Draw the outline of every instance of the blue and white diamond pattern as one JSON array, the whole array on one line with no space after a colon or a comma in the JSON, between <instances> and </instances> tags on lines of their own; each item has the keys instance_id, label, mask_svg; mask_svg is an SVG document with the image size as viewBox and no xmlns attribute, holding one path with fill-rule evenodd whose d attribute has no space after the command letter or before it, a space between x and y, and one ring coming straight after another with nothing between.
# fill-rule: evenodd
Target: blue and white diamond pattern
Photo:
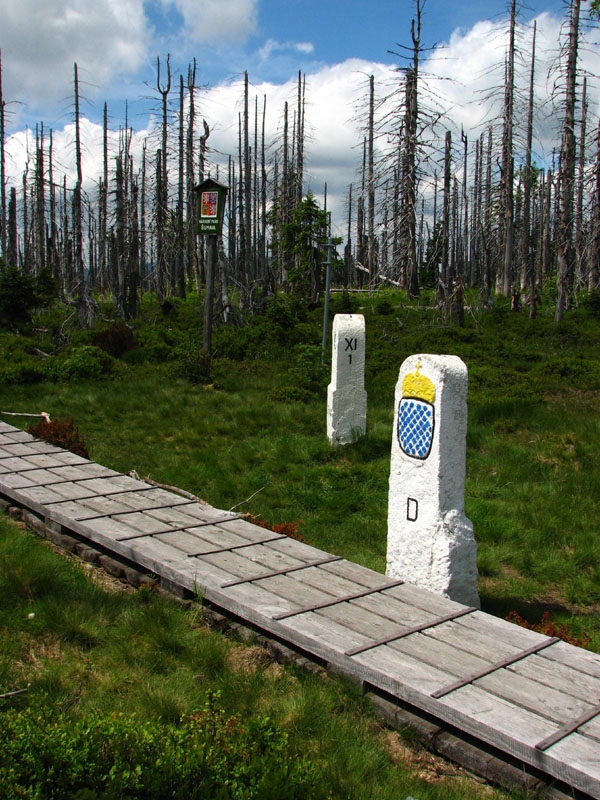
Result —
<instances>
[{"instance_id":1,"label":"blue and white diamond pattern","mask_svg":"<svg viewBox=\"0 0 600 800\"><path fill-rule=\"evenodd\" d=\"M409 456L425 460L429 454L433 438L434 420L434 409L432 405L425 401L413 398L403 398L400 403L398 414L398 437L401 448Z\"/></svg>"}]
</instances>

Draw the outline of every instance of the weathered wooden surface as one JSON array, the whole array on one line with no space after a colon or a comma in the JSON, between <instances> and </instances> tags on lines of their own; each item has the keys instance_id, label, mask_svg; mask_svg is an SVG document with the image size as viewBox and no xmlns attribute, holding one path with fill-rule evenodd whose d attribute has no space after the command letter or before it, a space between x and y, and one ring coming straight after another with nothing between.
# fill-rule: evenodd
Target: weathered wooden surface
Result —
<instances>
[{"instance_id":1,"label":"weathered wooden surface","mask_svg":"<svg viewBox=\"0 0 600 800\"><path fill-rule=\"evenodd\" d=\"M381 574L250 523L235 513L220 510L121 474L33 438L22 431L0 421L0 495L58 526L185 589L202 595L209 602L372 686L408 703L592 797L600 799L600 656L526 629Z\"/></svg>"}]
</instances>

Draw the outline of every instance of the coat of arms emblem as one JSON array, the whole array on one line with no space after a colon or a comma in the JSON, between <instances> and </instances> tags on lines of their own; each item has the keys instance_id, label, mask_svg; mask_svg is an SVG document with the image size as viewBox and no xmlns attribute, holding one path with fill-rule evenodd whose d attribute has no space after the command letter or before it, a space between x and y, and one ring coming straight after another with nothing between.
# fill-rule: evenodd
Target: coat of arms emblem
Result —
<instances>
[{"instance_id":1,"label":"coat of arms emblem","mask_svg":"<svg viewBox=\"0 0 600 800\"><path fill-rule=\"evenodd\" d=\"M429 456L433 439L435 416L434 402L435 398L435 387L430 379L420 374L421 363L418 362L414 373L408 373L404 378L402 384L402 397L399 404L397 425L398 439L402 451L408 456L423 460Z\"/></svg>"}]
</instances>

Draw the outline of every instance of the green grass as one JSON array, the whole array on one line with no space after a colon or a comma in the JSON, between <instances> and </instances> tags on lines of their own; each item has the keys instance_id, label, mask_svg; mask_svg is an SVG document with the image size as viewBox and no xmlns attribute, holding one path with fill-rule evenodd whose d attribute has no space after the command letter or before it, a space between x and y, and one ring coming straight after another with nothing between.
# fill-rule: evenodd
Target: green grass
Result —
<instances>
[{"instance_id":1,"label":"green grass","mask_svg":"<svg viewBox=\"0 0 600 800\"><path fill-rule=\"evenodd\" d=\"M450 769L446 778L435 773L435 764L415 746L381 727L365 698L345 682L299 672L298 667L275 665L259 647L241 644L208 629L197 606L183 607L148 591L128 593L106 589L71 558L57 554L50 545L5 518L0 518L0 692L29 687L27 692L0 701L0 788L3 797L161 797L200 797L197 779L186 795L183 783L176 794L175 777L206 748L219 745L200 772L216 780L210 797L345 798L360 800L391 800L412 794L423 800L473 800L504 797ZM210 725L192 751L172 752L175 743L190 733L189 719L207 719ZM255 762L263 786L241 780ZM249 748L260 730L266 738L257 754ZM296 773L299 788L294 792L288 782ZM174 784L159 794L157 781ZM19 779L22 793L12 793ZM426 765L430 778L420 777ZM286 779L285 790L276 781ZM101 785L106 794L95 795ZM149 783L141 786L144 773Z\"/></svg>"},{"instance_id":2,"label":"green grass","mask_svg":"<svg viewBox=\"0 0 600 800\"><path fill-rule=\"evenodd\" d=\"M484 611L505 617L514 610L533 625L549 613L552 624L600 653L600 551L597 521L600 515L600 425L597 414L600 379L600 321L592 304L583 304L555 327L549 305L535 321L511 312L500 299L490 311L482 309L474 297L464 330L455 327L430 308L430 298L411 304L400 294L384 293L378 298L360 296L366 321L368 415L366 436L351 446L333 450L325 439L327 370L320 365L321 309L309 313L283 298L244 328L216 329L211 383L197 383L199 300L175 301L166 309L146 299L133 328L137 346L121 359L107 360L88 348L92 334L67 326L59 315L38 320L36 336L0 335L6 358L0 372L1 410L50 413L53 419L74 418L95 462L186 489L220 508L236 507L271 524L299 522L299 533L311 544L383 572L385 565L388 481L395 382L403 359L415 352L459 354L469 369L466 507L478 543L479 589ZM49 548L1 521L0 570L0 691L31 683L29 693L12 701L17 707L39 702L79 719L126 709L153 723L176 725L217 691L225 713L251 719L266 714L286 731L291 746L325 767L331 797L448 799L486 796L483 789L450 780L428 785L393 762L389 748L362 698L342 684L303 676L288 668L274 675L262 660L249 672L231 666L233 642L208 632L200 619L143 592L130 596L105 592L65 561L59 569ZM26 427L27 418L4 417L8 422ZM332 299L332 314L341 309L341 298ZM41 360L34 347L51 355Z\"/></svg>"},{"instance_id":3,"label":"green grass","mask_svg":"<svg viewBox=\"0 0 600 800\"><path fill-rule=\"evenodd\" d=\"M600 599L600 566L597 537L600 496L600 425L596 414L600 379L600 319L593 303L583 302L556 327L548 302L536 320L512 312L501 298L487 311L474 295L464 329L456 327L431 308L430 298L408 304L401 294L387 292L351 300L366 320L368 417L366 438L340 450L331 450L325 435L327 369L320 364L321 309L310 312L281 297L243 328L216 328L211 384L195 383L199 350L200 303L196 297L172 302L165 311L146 298L133 332L139 347L112 363L110 373L97 379L46 380L32 384L17 383L6 366L2 405L7 411L48 411L53 418L74 417L94 461L185 489L224 509L235 506L272 524L300 522L300 533L309 543L383 572L385 565L387 500L394 388L403 359L415 352L450 353L460 356L469 368L466 511L474 525L480 569L480 593L484 610L504 616L514 609L534 623L549 609L558 622L589 633L592 648L600 652L600 634L596 620ZM38 333L38 348L53 355L46 362L29 355L52 376L65 375L60 363L83 351L83 374L99 361L80 345L89 343L93 334L61 328L69 344L61 349L56 346L57 319L44 335ZM5 335L8 352L24 352L18 337ZM332 298L332 315L349 299Z\"/></svg>"}]
</instances>

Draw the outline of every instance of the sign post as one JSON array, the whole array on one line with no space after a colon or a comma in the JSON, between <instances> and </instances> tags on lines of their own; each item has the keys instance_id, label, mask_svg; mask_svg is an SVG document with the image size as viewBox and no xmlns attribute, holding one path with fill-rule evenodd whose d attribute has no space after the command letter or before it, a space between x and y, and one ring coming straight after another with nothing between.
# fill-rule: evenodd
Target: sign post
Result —
<instances>
[{"instance_id":1,"label":"sign post","mask_svg":"<svg viewBox=\"0 0 600 800\"><path fill-rule=\"evenodd\" d=\"M209 361L212 341L213 299L217 254L217 237L221 234L226 200L229 187L224 184L209 177L195 187L198 197L198 235L208 235L206 265L202 355L207 362Z\"/></svg>"}]
</instances>

